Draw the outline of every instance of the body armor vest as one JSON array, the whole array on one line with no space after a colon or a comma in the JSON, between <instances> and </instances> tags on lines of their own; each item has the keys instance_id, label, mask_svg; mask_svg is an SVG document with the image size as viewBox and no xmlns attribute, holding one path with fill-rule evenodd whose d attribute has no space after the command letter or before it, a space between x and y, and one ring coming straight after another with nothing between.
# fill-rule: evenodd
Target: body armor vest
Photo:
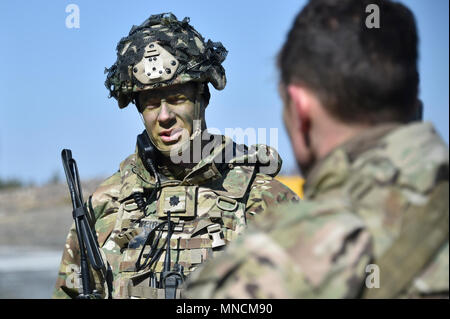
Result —
<instances>
[{"instance_id":1,"label":"body armor vest","mask_svg":"<svg viewBox=\"0 0 450 319\"><path fill-rule=\"evenodd\" d=\"M170 270L179 272L180 278L187 276L206 260L222 251L226 245L245 229L246 223L245 211L248 189L255 172L255 167L245 169L244 175L240 166L230 170L231 174L237 173L246 177L233 186L238 191L230 192L224 191L223 184L218 183L217 188L205 187L197 185L183 185L178 181L168 181L163 184L156 200L152 201L145 209L145 214L139 208L134 198L128 197L121 201L115 224L110 237L106 240L103 246L108 248L105 253L114 273L114 287L113 298L165 298L165 293L163 276L167 250L167 239L169 231L167 220L170 214L171 225L170 248ZM176 297L180 297L180 289L176 288Z\"/></svg>"}]
</instances>

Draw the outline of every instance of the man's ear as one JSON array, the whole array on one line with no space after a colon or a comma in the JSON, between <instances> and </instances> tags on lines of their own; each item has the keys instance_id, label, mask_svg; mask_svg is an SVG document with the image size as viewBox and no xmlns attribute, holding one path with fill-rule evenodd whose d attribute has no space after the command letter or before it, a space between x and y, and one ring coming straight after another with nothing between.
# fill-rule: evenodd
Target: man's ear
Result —
<instances>
[{"instance_id":1,"label":"man's ear","mask_svg":"<svg viewBox=\"0 0 450 319\"><path fill-rule=\"evenodd\" d=\"M311 109L311 100L308 91L304 88L297 85L289 84L287 90L290 98L292 102L292 106L294 109L293 115L298 117L300 125L300 130L305 134L309 132L311 121L310 115Z\"/></svg>"},{"instance_id":2,"label":"man's ear","mask_svg":"<svg viewBox=\"0 0 450 319\"><path fill-rule=\"evenodd\" d=\"M141 104L140 106L139 99L139 92L132 94L132 103L135 104L136 108L140 114L141 112L142 114Z\"/></svg>"}]
</instances>

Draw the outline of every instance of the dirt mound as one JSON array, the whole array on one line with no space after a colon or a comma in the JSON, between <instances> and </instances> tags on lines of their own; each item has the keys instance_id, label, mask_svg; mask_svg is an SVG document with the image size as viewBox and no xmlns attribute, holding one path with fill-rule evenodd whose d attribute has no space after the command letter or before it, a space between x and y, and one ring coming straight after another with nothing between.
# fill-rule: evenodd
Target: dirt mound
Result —
<instances>
[{"instance_id":1,"label":"dirt mound","mask_svg":"<svg viewBox=\"0 0 450 319\"><path fill-rule=\"evenodd\" d=\"M72 206L69 192L66 184L54 184L38 187L29 187L16 189L4 190L0 192L0 246L33 246L41 248L53 248L62 249L69 229L73 221L72 214ZM92 194L101 182L101 179L94 179L82 183L83 194L85 201L91 193Z\"/></svg>"}]
</instances>

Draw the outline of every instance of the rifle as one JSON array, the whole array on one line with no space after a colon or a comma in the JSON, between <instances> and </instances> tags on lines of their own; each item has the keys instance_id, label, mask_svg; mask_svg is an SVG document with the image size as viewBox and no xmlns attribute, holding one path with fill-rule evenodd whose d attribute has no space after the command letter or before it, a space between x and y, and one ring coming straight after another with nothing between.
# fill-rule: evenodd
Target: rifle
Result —
<instances>
[{"instance_id":1,"label":"rifle","mask_svg":"<svg viewBox=\"0 0 450 319\"><path fill-rule=\"evenodd\" d=\"M88 217L88 211L84 203L78 170L76 162L72 157L72 152L68 149L63 149L61 155L64 169L71 197L72 201L73 209L72 215L74 219L77 236L80 252L80 264L82 284L82 293L78 295L77 299L81 299L100 298L98 291L92 289L90 274L89 269L89 264L96 270L101 271L105 275L104 271L105 267L101 256L97 239L92 230L89 224Z\"/></svg>"}]
</instances>

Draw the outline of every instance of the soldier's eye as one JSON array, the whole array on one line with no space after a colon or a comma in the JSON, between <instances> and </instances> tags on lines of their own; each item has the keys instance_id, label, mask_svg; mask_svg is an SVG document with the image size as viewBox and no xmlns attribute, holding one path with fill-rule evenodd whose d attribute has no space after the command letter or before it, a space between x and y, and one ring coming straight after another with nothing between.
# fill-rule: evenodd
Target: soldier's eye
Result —
<instances>
[{"instance_id":1,"label":"soldier's eye","mask_svg":"<svg viewBox=\"0 0 450 319\"><path fill-rule=\"evenodd\" d=\"M152 109L155 108L159 107L161 103L161 100L157 99L159 100L150 100L145 103L145 107L148 108Z\"/></svg>"},{"instance_id":2,"label":"soldier's eye","mask_svg":"<svg viewBox=\"0 0 450 319\"><path fill-rule=\"evenodd\" d=\"M183 95L179 95L177 96L169 97L167 100L168 103L171 104L175 104L173 105L185 103L187 101L187 97L186 97Z\"/></svg>"}]
</instances>

